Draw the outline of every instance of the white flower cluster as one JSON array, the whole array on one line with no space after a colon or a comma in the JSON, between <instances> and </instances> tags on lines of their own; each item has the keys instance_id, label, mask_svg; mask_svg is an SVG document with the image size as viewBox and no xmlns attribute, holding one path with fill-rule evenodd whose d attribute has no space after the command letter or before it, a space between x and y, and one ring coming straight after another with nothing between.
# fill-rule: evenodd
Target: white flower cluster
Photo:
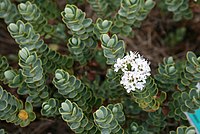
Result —
<instances>
[{"instance_id":1,"label":"white flower cluster","mask_svg":"<svg viewBox=\"0 0 200 134\"><path fill-rule=\"evenodd\" d=\"M129 94L130 92L131 91L135 91L136 89L141 90L145 87L147 77L151 75L150 72L151 71L150 66L150 62L149 62L142 56L137 52L133 52L131 50L129 54L127 54L124 58L120 59L119 57L114 65L114 71L117 72L120 70L123 72L123 75L121 79L120 84L122 84Z\"/></svg>"}]
</instances>

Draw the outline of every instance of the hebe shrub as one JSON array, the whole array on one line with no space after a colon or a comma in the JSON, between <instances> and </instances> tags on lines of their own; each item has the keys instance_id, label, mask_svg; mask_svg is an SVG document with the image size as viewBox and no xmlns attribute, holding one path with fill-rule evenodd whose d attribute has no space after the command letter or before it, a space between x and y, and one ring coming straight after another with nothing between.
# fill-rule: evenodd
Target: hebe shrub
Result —
<instances>
[{"instance_id":1,"label":"hebe shrub","mask_svg":"<svg viewBox=\"0 0 200 134\"><path fill-rule=\"evenodd\" d=\"M187 51L186 58L181 61L176 60L172 57L164 57L163 62L158 65L157 72L153 75L151 72L150 61L137 52L126 52L126 44L123 39L134 36L133 28L137 29L141 27L142 23L157 4L165 14L171 15L174 22L192 19L193 15L190 4L196 4L187 0L165 0L161 1L145 0L68 0L62 12L56 1L50 0L18 0L14 1L6 0L0 0L0 18L6 23L8 31L19 47L17 63L18 67L13 67L9 65L7 57L0 55L0 79L3 83L0 87L0 118L1 122L11 123L25 127L37 119L41 118L62 119L66 124L74 133L93 134L126 134L140 134L163 133L193 134L195 131L194 127L188 125L187 118L184 113L188 112L192 113L200 107L200 94L198 85L200 81L200 57L196 56L192 51ZM182 41L186 33L186 29L183 27L170 33L163 41L173 46ZM76 5L87 5L89 3L91 12L95 13L96 19L87 17L86 13ZM48 44L57 44L65 42L66 46L60 46L68 52L60 52L53 48ZM17 96L12 95L6 85L16 90ZM3 134L10 130L0 129L0 133ZM96 64L95 68L91 68L90 64ZM89 78L89 71L94 72ZM102 73L95 73L100 70Z\"/></svg>"}]
</instances>

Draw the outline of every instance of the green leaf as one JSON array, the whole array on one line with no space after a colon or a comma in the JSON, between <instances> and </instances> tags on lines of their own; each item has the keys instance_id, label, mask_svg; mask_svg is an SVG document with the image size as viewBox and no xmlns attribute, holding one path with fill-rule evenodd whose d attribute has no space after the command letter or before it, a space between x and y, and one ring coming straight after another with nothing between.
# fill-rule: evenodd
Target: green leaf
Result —
<instances>
[{"instance_id":1,"label":"green leaf","mask_svg":"<svg viewBox=\"0 0 200 134\"><path fill-rule=\"evenodd\" d=\"M195 127L190 126L192 127L187 128L185 133L188 134L196 134L196 132L194 128Z\"/></svg>"},{"instance_id":2,"label":"green leaf","mask_svg":"<svg viewBox=\"0 0 200 134\"><path fill-rule=\"evenodd\" d=\"M184 132L183 128L178 128L177 130L177 134L184 134Z\"/></svg>"},{"instance_id":3,"label":"green leaf","mask_svg":"<svg viewBox=\"0 0 200 134\"><path fill-rule=\"evenodd\" d=\"M181 94L182 100L190 100L189 94L185 92L184 92Z\"/></svg>"},{"instance_id":4,"label":"green leaf","mask_svg":"<svg viewBox=\"0 0 200 134\"><path fill-rule=\"evenodd\" d=\"M4 100L0 100L0 111L2 111L7 107L8 103Z\"/></svg>"},{"instance_id":5,"label":"green leaf","mask_svg":"<svg viewBox=\"0 0 200 134\"><path fill-rule=\"evenodd\" d=\"M197 58L195 54L193 52L189 51L188 51L186 55L186 57L189 63L192 64L193 64L193 58Z\"/></svg>"},{"instance_id":6,"label":"green leaf","mask_svg":"<svg viewBox=\"0 0 200 134\"><path fill-rule=\"evenodd\" d=\"M25 102L25 110L28 112L32 112L33 110L32 104L29 102Z\"/></svg>"},{"instance_id":7,"label":"green leaf","mask_svg":"<svg viewBox=\"0 0 200 134\"><path fill-rule=\"evenodd\" d=\"M145 3L145 8L146 10L150 10L155 6L155 2L151 0L147 0Z\"/></svg>"},{"instance_id":8,"label":"green leaf","mask_svg":"<svg viewBox=\"0 0 200 134\"><path fill-rule=\"evenodd\" d=\"M11 70L7 70L9 71L5 71L4 74L6 78L6 79L11 80L17 75Z\"/></svg>"},{"instance_id":9,"label":"green leaf","mask_svg":"<svg viewBox=\"0 0 200 134\"><path fill-rule=\"evenodd\" d=\"M96 116L99 118L104 118L105 116L103 112L104 111L98 110L96 112Z\"/></svg>"},{"instance_id":10,"label":"green leaf","mask_svg":"<svg viewBox=\"0 0 200 134\"><path fill-rule=\"evenodd\" d=\"M62 79L63 78L62 74L58 73L56 73L55 76L57 79Z\"/></svg>"},{"instance_id":11,"label":"green leaf","mask_svg":"<svg viewBox=\"0 0 200 134\"><path fill-rule=\"evenodd\" d=\"M103 42L107 43L110 39L110 38L107 34L103 34L102 36L101 34L101 37L103 41Z\"/></svg>"},{"instance_id":12,"label":"green leaf","mask_svg":"<svg viewBox=\"0 0 200 134\"><path fill-rule=\"evenodd\" d=\"M17 25L13 23L11 23L11 25L10 23L8 27L9 29L10 30L13 32L18 32L18 30L19 30Z\"/></svg>"}]
</instances>

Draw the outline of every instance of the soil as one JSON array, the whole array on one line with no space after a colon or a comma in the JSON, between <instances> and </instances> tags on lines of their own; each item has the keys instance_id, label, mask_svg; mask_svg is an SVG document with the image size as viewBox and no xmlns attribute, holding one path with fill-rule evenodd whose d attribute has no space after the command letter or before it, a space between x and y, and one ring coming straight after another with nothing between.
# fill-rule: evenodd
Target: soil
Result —
<instances>
[{"instance_id":1,"label":"soil","mask_svg":"<svg viewBox=\"0 0 200 134\"><path fill-rule=\"evenodd\" d=\"M171 19L173 14L165 14L161 12L159 8L154 8L142 25L140 29L134 29L135 37L120 37L125 41L127 45L127 50L137 51L146 57L151 63L152 71L153 75L157 70L158 64L161 63L164 57L172 56L176 59L184 59L186 52L190 50L194 52L198 55L200 55L200 5L191 4L191 7L194 13L194 18L188 21L184 20L179 22L175 22ZM33 122L28 127L22 128L9 123L3 122L5 121L0 121L0 128L5 128L9 134L45 134L43 133L52 134L72 134L71 130L67 127L66 123L59 119L54 119L40 118ZM17 61L18 59L13 55L17 55L19 48L18 46L9 34L6 27L7 27L3 20L0 20L0 55L4 55L8 57L10 65L15 68L19 67L18 66ZM164 38L171 32L180 27L185 27L187 31L182 41L173 46L164 42ZM87 12L87 17L92 17L95 21L96 17L95 12L91 12L91 7L87 6L80 5L81 9ZM10 89L5 85L2 84L4 88L11 92L13 94L17 96L16 89ZM65 4L65 0L60 0L58 4L62 10ZM64 41L60 48L64 48L67 49Z\"/></svg>"}]
</instances>

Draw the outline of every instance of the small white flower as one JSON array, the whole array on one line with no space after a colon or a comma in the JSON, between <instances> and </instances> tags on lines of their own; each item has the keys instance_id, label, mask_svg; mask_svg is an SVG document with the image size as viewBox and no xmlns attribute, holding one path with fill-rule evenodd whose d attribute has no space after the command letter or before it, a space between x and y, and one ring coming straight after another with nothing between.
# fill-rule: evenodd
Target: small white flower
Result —
<instances>
[{"instance_id":1,"label":"small white flower","mask_svg":"<svg viewBox=\"0 0 200 134\"><path fill-rule=\"evenodd\" d=\"M123 68L123 60L122 60L118 58L117 60L117 64L114 65L115 70L113 71L118 72L119 69Z\"/></svg>"},{"instance_id":2,"label":"small white flower","mask_svg":"<svg viewBox=\"0 0 200 134\"><path fill-rule=\"evenodd\" d=\"M200 92L200 83L199 81L196 85L197 91L198 92Z\"/></svg>"},{"instance_id":3,"label":"small white flower","mask_svg":"<svg viewBox=\"0 0 200 134\"><path fill-rule=\"evenodd\" d=\"M129 91L142 90L143 90L145 86L146 82L146 79L151 75L150 72L151 70L149 64L150 66L150 62L149 62L144 58L138 52L134 52L130 51L129 55L128 53L124 58L120 59L119 57L114 65L114 71L117 72L120 70L121 70L123 74L121 79L120 84L122 84L129 94L131 92Z\"/></svg>"}]
</instances>

